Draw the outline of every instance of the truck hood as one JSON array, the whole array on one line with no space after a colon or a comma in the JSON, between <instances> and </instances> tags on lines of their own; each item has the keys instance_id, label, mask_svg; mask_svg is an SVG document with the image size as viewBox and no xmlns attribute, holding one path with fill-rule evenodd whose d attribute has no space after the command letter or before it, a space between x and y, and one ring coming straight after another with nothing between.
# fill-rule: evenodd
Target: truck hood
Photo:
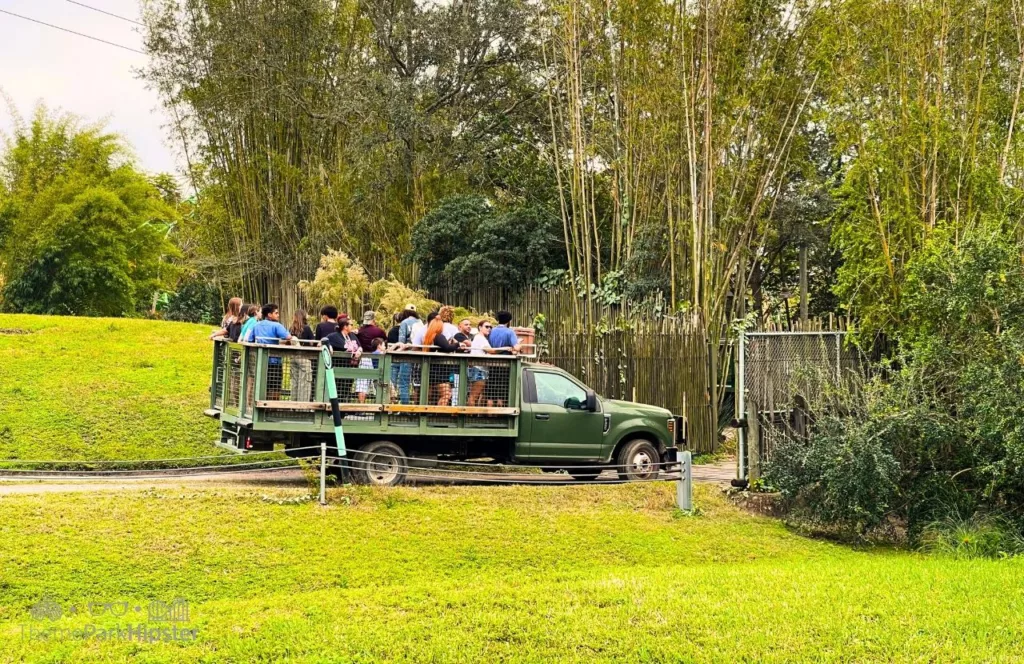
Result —
<instances>
[{"instance_id":1,"label":"truck hood","mask_svg":"<svg viewBox=\"0 0 1024 664\"><path fill-rule=\"evenodd\" d=\"M603 398L601 400L607 412L614 415L635 416L646 416L666 419L672 417L672 413L667 409L655 406L627 401Z\"/></svg>"}]
</instances>

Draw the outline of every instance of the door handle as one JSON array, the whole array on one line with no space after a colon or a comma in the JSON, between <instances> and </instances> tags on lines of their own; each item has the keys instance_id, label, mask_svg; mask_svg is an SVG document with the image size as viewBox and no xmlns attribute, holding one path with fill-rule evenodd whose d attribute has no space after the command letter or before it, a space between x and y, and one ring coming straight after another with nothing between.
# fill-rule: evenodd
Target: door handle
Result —
<instances>
[{"instance_id":1,"label":"door handle","mask_svg":"<svg viewBox=\"0 0 1024 664\"><path fill-rule=\"evenodd\" d=\"M548 420L550 419L550 415L548 414L535 414L535 418L538 420Z\"/></svg>"}]
</instances>

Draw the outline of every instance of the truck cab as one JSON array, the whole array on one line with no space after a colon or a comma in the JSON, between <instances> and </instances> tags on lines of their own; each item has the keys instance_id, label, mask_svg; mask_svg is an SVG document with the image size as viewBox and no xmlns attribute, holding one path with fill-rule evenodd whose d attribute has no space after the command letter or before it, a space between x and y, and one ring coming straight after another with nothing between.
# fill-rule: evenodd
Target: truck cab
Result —
<instances>
[{"instance_id":1,"label":"truck cab","mask_svg":"<svg viewBox=\"0 0 1024 664\"><path fill-rule=\"evenodd\" d=\"M221 445L241 452L281 448L294 456L319 453L309 448L325 441L336 455L333 421L326 381L333 372L347 456L357 465L353 480L373 484L398 484L408 476L410 467L428 467L448 461L481 460L542 466L567 472L575 479L596 479L603 470L614 470L621 479L654 479L684 441L685 420L660 407L603 398L563 369L515 355L476 356L409 351L362 355L359 359L341 351L332 353L329 373L319 347L258 345L215 341L210 408L205 413L221 421Z\"/></svg>"}]
</instances>

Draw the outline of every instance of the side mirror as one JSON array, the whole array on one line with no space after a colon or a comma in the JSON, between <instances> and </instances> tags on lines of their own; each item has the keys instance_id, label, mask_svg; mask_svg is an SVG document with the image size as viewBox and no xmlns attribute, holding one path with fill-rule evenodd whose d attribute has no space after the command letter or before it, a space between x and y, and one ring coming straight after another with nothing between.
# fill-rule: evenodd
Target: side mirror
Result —
<instances>
[{"instance_id":1,"label":"side mirror","mask_svg":"<svg viewBox=\"0 0 1024 664\"><path fill-rule=\"evenodd\" d=\"M585 410L585 404L580 402L580 400L575 397L569 397L564 401L563 406L568 410Z\"/></svg>"},{"instance_id":2,"label":"side mirror","mask_svg":"<svg viewBox=\"0 0 1024 664\"><path fill-rule=\"evenodd\" d=\"M586 410L590 412L597 412L598 408L598 399L596 393L592 390L587 390L586 397Z\"/></svg>"}]
</instances>

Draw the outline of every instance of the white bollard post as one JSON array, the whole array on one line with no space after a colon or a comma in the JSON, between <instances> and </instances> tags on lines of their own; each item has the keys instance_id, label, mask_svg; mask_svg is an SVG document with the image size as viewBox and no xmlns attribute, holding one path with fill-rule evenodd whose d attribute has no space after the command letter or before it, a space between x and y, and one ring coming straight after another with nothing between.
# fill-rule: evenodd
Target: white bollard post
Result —
<instances>
[{"instance_id":1,"label":"white bollard post","mask_svg":"<svg viewBox=\"0 0 1024 664\"><path fill-rule=\"evenodd\" d=\"M320 482L319 505L326 505L326 497L325 493L326 487L326 457L327 443L321 443L320 468Z\"/></svg>"},{"instance_id":2,"label":"white bollard post","mask_svg":"<svg viewBox=\"0 0 1024 664\"><path fill-rule=\"evenodd\" d=\"M679 509L687 512L691 512L693 508L692 493L692 456L690 451L682 451L679 456L680 474L680 478L677 484L677 505Z\"/></svg>"}]
</instances>

